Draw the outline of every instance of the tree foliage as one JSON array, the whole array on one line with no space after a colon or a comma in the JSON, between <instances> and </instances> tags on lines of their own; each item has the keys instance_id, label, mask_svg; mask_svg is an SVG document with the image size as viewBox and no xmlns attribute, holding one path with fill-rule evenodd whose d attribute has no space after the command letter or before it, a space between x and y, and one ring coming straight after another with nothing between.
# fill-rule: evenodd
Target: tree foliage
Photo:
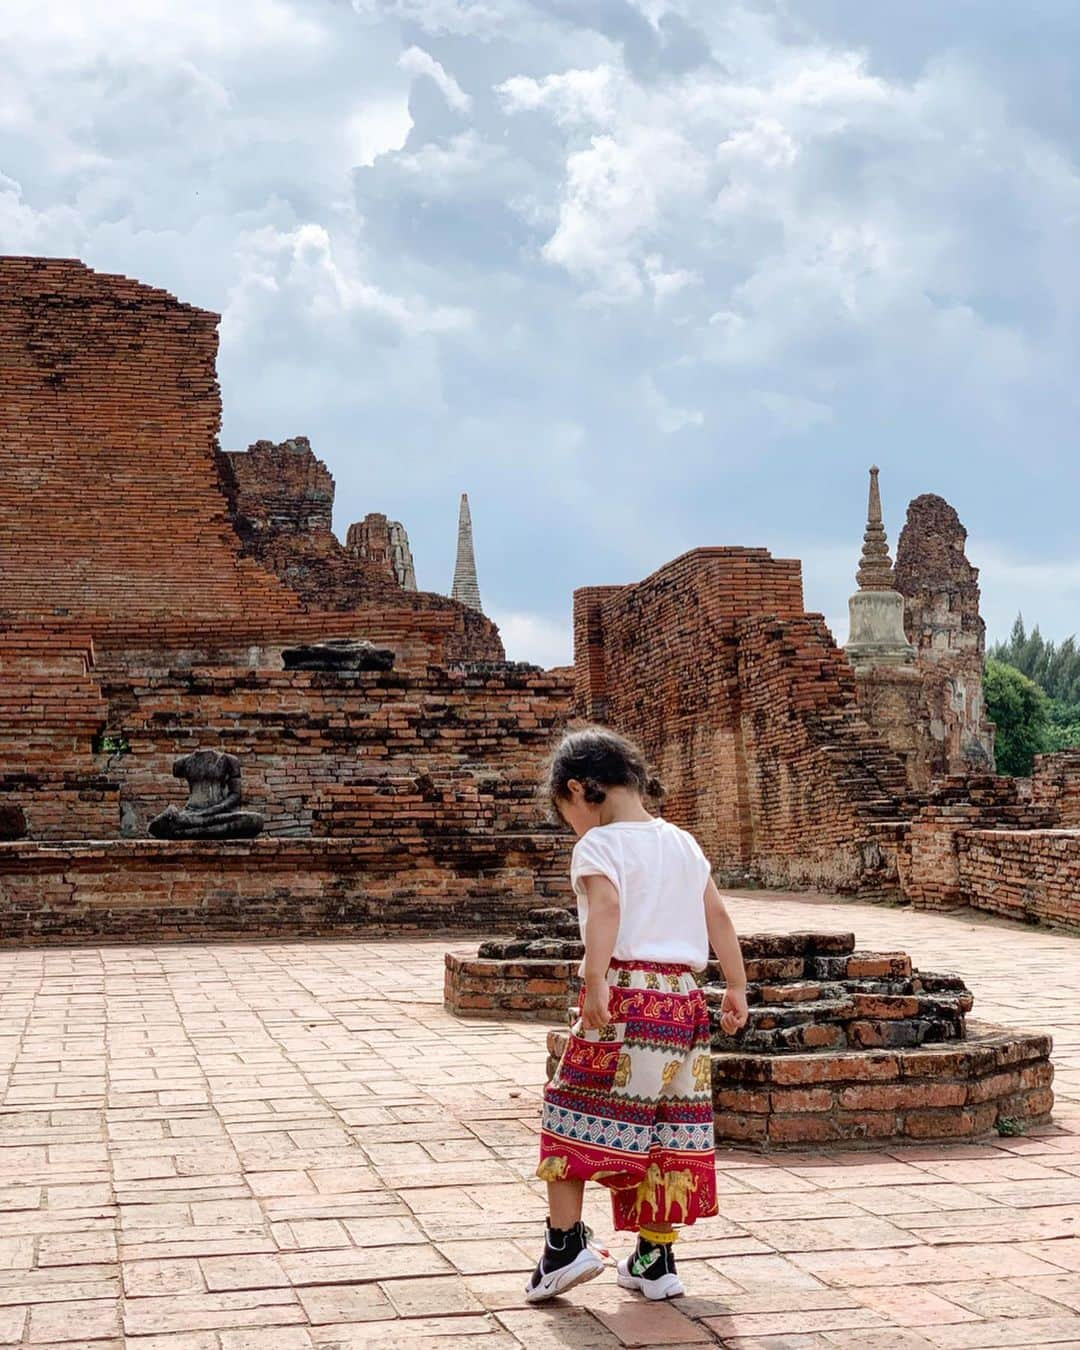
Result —
<instances>
[{"instance_id":1,"label":"tree foliage","mask_svg":"<svg viewBox=\"0 0 1080 1350\"><path fill-rule=\"evenodd\" d=\"M1058 645L1043 638L1037 625L1027 634L1022 614L1018 615L1008 642L996 644L988 654L991 658L1016 668L1036 683L1049 697L1066 705L1074 705L1080 711L1080 651L1072 634Z\"/></svg>"},{"instance_id":2,"label":"tree foliage","mask_svg":"<svg viewBox=\"0 0 1080 1350\"><path fill-rule=\"evenodd\" d=\"M1032 772L1034 756L1049 749L1049 700L1038 684L1017 668L991 657L987 660L984 676L984 694L988 715L997 725L995 750L998 773L1025 776Z\"/></svg>"},{"instance_id":3,"label":"tree foliage","mask_svg":"<svg viewBox=\"0 0 1080 1350\"><path fill-rule=\"evenodd\" d=\"M996 754L999 773L1028 775L1034 754L1080 747L1080 650L1073 635L1058 644L1044 639L1037 624L1028 634L1021 614L1017 616L1008 641L993 645L988 655L984 679L984 692L989 716L997 723ZM1027 686L1016 682L1015 676L1025 677L1042 699L1036 698Z\"/></svg>"}]
</instances>

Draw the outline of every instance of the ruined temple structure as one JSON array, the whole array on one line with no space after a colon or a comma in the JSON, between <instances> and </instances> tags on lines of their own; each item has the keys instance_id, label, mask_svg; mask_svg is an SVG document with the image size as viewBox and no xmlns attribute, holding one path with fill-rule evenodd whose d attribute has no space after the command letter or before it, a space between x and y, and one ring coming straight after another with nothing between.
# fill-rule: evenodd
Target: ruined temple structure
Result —
<instances>
[{"instance_id":1,"label":"ruined temple structure","mask_svg":"<svg viewBox=\"0 0 1080 1350\"><path fill-rule=\"evenodd\" d=\"M908 788L903 761L872 728L859 709L854 671L819 614L805 612L799 561L773 558L765 549L727 547L694 550L635 585L581 589L574 597L577 706L585 717L615 725L640 740L666 786L665 814L697 835L724 882L809 887L899 897L895 846L906 825Z\"/></svg>"},{"instance_id":2,"label":"ruined temple structure","mask_svg":"<svg viewBox=\"0 0 1080 1350\"><path fill-rule=\"evenodd\" d=\"M978 1138L1000 1127L1017 1131L1048 1120L1053 1102L1049 1038L968 1022L974 999L958 973L916 971L906 953L858 950L853 933L743 934L739 939L748 976L749 1022L734 1038L721 1031L722 972L715 961L702 977L712 1025L711 1071L716 1141L768 1148ZM576 1019L580 987L576 969L582 953L575 912L555 907L534 910L513 939L481 943L475 957L447 953L444 1006L459 1017L556 1022L564 1029L548 1034L550 1077L567 1043L566 1025Z\"/></svg>"},{"instance_id":3,"label":"ruined temple structure","mask_svg":"<svg viewBox=\"0 0 1080 1350\"><path fill-rule=\"evenodd\" d=\"M985 656L985 624L979 612L978 570L969 563L965 554L966 532L954 508L939 496L924 494L911 501L897 547L896 588L905 596L905 631L916 649L931 747L929 777L960 773L993 773L993 727L987 718L981 683Z\"/></svg>"},{"instance_id":4,"label":"ruined temple structure","mask_svg":"<svg viewBox=\"0 0 1080 1350\"><path fill-rule=\"evenodd\" d=\"M851 599L851 630L845 651L856 673L859 704L869 723L904 760L909 787L922 793L940 776L993 773L993 726L987 720L982 690L986 627L979 613L978 572L965 557L966 533L954 509L941 498L927 493L912 501L899 542L895 569L888 558L876 469L872 468L867 532L858 577L859 591Z\"/></svg>"},{"instance_id":5,"label":"ruined temple structure","mask_svg":"<svg viewBox=\"0 0 1080 1350\"><path fill-rule=\"evenodd\" d=\"M332 530L334 480L303 437L220 451L221 398L215 371L218 317L146 285L62 259L0 258L0 941L161 938L227 933L403 932L455 926L502 931L531 910L566 898L566 839L541 818L534 785L553 738L573 719L605 720L640 740L670 789L664 813L697 833L723 882L811 888L932 905L970 904L1057 923L1080 923L1079 762L1067 755L1041 760L1027 792L987 771L992 745L977 683L983 645L976 579L955 513L937 497L916 498L891 567L875 476L855 613L865 619L862 646L847 654L803 599L800 563L751 547L696 548L634 585L589 587L575 594L575 668L546 671L507 661L496 626L481 612L468 501L462 498L454 597L419 591L401 524L372 512L340 542ZM197 750L234 756L263 827L257 837L152 839L149 824L178 805L173 763Z\"/></svg>"},{"instance_id":6,"label":"ruined temple structure","mask_svg":"<svg viewBox=\"0 0 1080 1350\"><path fill-rule=\"evenodd\" d=\"M217 447L222 404L215 369L218 317L125 277L100 274L71 259L0 258L0 807L0 935L4 941L191 936L206 933L364 931L491 923L565 891L561 841L538 819L533 799L536 765L573 708L568 674L506 663L497 628L473 607L414 589L404 532L386 523L382 545L372 516L342 546L332 532L333 480L302 437L223 453ZM151 840L147 827L178 798L173 762L195 750L226 753L241 765L245 792L265 822L258 838Z\"/></svg>"},{"instance_id":7,"label":"ruined temple structure","mask_svg":"<svg viewBox=\"0 0 1080 1350\"><path fill-rule=\"evenodd\" d=\"M299 436L278 444L259 440L245 451L218 453L217 463L231 521L245 553L272 571L309 606L325 611L352 611L367 605L382 604L419 611L453 613L464 634L460 654L483 659L501 659L504 653L493 626L434 593L418 593L410 544L403 525L375 512L350 526L344 546L331 530L335 485L327 466L316 457L306 437Z\"/></svg>"},{"instance_id":8,"label":"ruined temple structure","mask_svg":"<svg viewBox=\"0 0 1080 1350\"><path fill-rule=\"evenodd\" d=\"M694 549L635 585L585 588L574 595L576 708L581 716L615 726L640 740L669 790L663 813L699 836L723 883L818 889L941 907L965 906L1080 927L1080 759L1073 752L1041 757L1025 801L1016 781L992 774L992 726L986 719L980 684L985 631L978 610L977 574L964 557L964 531L951 507L934 496L912 502L894 569L888 556L876 471L872 471L868 523L851 611L854 643L841 650L820 615L804 611L800 563L753 548Z\"/></svg>"},{"instance_id":9,"label":"ruined temple structure","mask_svg":"<svg viewBox=\"0 0 1080 1350\"><path fill-rule=\"evenodd\" d=\"M349 526L346 541L346 548L360 559L376 564L400 587L408 591L417 591L416 574L409 539L404 527L400 522L390 520L382 513L369 513L364 519Z\"/></svg>"}]
</instances>

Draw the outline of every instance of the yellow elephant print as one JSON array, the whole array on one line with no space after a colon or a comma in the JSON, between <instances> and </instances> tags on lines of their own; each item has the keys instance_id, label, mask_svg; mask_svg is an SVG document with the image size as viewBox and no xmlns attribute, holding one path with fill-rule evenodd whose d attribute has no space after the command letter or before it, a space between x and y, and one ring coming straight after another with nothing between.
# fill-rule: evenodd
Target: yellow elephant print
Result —
<instances>
[{"instance_id":1,"label":"yellow elephant print","mask_svg":"<svg viewBox=\"0 0 1080 1350\"><path fill-rule=\"evenodd\" d=\"M629 1084L632 1073L632 1062L630 1054L619 1054L614 1080L614 1086L618 1088L624 1088Z\"/></svg>"},{"instance_id":2,"label":"yellow elephant print","mask_svg":"<svg viewBox=\"0 0 1080 1350\"><path fill-rule=\"evenodd\" d=\"M647 989L654 990L659 990L661 986L658 975L654 972L645 972L645 983Z\"/></svg>"},{"instance_id":3,"label":"yellow elephant print","mask_svg":"<svg viewBox=\"0 0 1080 1350\"><path fill-rule=\"evenodd\" d=\"M640 1219L643 1207L647 1206L652 1210L654 1218L659 1212L660 1192L663 1182L663 1175L658 1165L654 1163L649 1165L644 1177L636 1188L633 1209L635 1216Z\"/></svg>"},{"instance_id":4,"label":"yellow elephant print","mask_svg":"<svg viewBox=\"0 0 1080 1350\"><path fill-rule=\"evenodd\" d=\"M666 1214L669 1220L675 1207L681 1208L683 1217L687 1216L690 1197L697 1191L698 1181L688 1169L664 1174L662 1184L664 1189Z\"/></svg>"},{"instance_id":5,"label":"yellow elephant print","mask_svg":"<svg viewBox=\"0 0 1080 1350\"><path fill-rule=\"evenodd\" d=\"M661 1079L661 1091L666 1091L670 1089L676 1078L682 1065L682 1059L677 1059L668 1062L663 1069Z\"/></svg>"},{"instance_id":6,"label":"yellow elephant print","mask_svg":"<svg viewBox=\"0 0 1080 1350\"><path fill-rule=\"evenodd\" d=\"M711 1088L711 1058L707 1055L701 1055L694 1058L692 1062L692 1070L694 1079L695 1091L703 1093L708 1092Z\"/></svg>"}]
</instances>

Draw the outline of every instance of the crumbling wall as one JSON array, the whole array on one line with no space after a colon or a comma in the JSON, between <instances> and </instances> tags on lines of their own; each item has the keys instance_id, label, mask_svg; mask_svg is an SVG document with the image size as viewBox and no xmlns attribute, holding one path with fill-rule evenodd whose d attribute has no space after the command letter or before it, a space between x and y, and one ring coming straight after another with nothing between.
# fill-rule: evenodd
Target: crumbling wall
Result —
<instances>
[{"instance_id":1,"label":"crumbling wall","mask_svg":"<svg viewBox=\"0 0 1080 1350\"><path fill-rule=\"evenodd\" d=\"M118 815L118 784L108 776L109 756L95 752L95 744L107 723L108 707L92 677L93 649L88 633L73 631L59 620L51 626L26 628L0 625L0 838L62 838L70 828L80 837L99 838L115 834Z\"/></svg>"},{"instance_id":2,"label":"crumbling wall","mask_svg":"<svg viewBox=\"0 0 1080 1350\"><path fill-rule=\"evenodd\" d=\"M278 579L241 554L227 515L213 453L222 410L215 368L218 316L126 278L99 274L73 260L0 257L0 537L4 542L4 564L0 572L0 609L10 618L73 616L92 632L184 621L218 627L257 615L267 625L283 624L301 611L299 601Z\"/></svg>"},{"instance_id":3,"label":"crumbling wall","mask_svg":"<svg viewBox=\"0 0 1080 1350\"><path fill-rule=\"evenodd\" d=\"M920 752L912 767L913 788L925 789L933 778L967 772L983 774L994 772L993 727L986 716L982 685L985 650L985 624L979 612L978 570L968 562L965 552L967 533L953 507L938 495L924 494L911 501L898 544L894 573L896 589L905 597L905 633L917 652L916 668L922 683Z\"/></svg>"},{"instance_id":4,"label":"crumbling wall","mask_svg":"<svg viewBox=\"0 0 1080 1350\"><path fill-rule=\"evenodd\" d=\"M884 894L895 892L897 882L892 825L902 817L907 784L901 759L871 730L857 707L854 673L819 615L807 614L785 619L765 615L745 620L737 629L742 746L747 768L747 797L755 873L765 884Z\"/></svg>"},{"instance_id":5,"label":"crumbling wall","mask_svg":"<svg viewBox=\"0 0 1080 1350\"><path fill-rule=\"evenodd\" d=\"M388 839L301 839L263 838L229 841L109 840L54 845L0 842L0 946L31 943L142 942L335 935L366 938L389 934L426 934L442 930L484 932L511 924L541 900L569 901L565 846L556 835L504 835L494 839L458 839L449 857L436 846L395 845Z\"/></svg>"},{"instance_id":6,"label":"crumbling wall","mask_svg":"<svg viewBox=\"0 0 1080 1350\"><path fill-rule=\"evenodd\" d=\"M145 836L147 822L171 803L183 803L184 789L171 774L173 759L198 747L235 753L241 760L245 801L265 816L268 835L353 837L383 840L404 851L414 846L438 847L445 859L464 836L544 832L543 811L536 794L538 768L550 744L570 716L573 688L565 674L545 673L530 667L465 664L448 668L430 667L423 675L397 671L342 675L317 672L222 669L102 675L111 733L131 747L115 764L126 834Z\"/></svg>"},{"instance_id":7,"label":"crumbling wall","mask_svg":"<svg viewBox=\"0 0 1080 1350\"><path fill-rule=\"evenodd\" d=\"M92 635L103 660L111 651L130 664L181 651L192 662L212 655L245 662L279 638L283 646L307 638L345 633L394 644L398 638L410 660L500 659L498 631L483 618L444 598L410 594L348 554L325 527L328 476L303 454L265 450L241 470L242 485L224 471L225 487L274 524L273 537L314 541L290 574L295 547L271 553L264 566L250 537L244 545L230 517L230 498L223 489L223 464L237 458L216 454L221 407L215 368L218 316L122 276L97 274L74 259L0 258L0 617L24 624L70 618ZM264 471L272 464L282 475L275 487ZM345 586L343 572L365 584Z\"/></svg>"},{"instance_id":8,"label":"crumbling wall","mask_svg":"<svg viewBox=\"0 0 1080 1350\"><path fill-rule=\"evenodd\" d=\"M306 437L297 437L278 444L259 440L245 451L219 453L218 464L222 488L228 500L229 514L246 553L282 579L310 609L326 612L364 612L373 606L399 608L411 614L442 613L450 618L457 635L450 654L454 659L501 660L505 656L497 628L486 618L442 595L417 591L407 537L399 524L374 515L351 527L344 546L331 530L335 485L327 466L316 457Z\"/></svg>"},{"instance_id":9,"label":"crumbling wall","mask_svg":"<svg viewBox=\"0 0 1080 1350\"><path fill-rule=\"evenodd\" d=\"M1036 756L1031 781L1031 796L1034 804L1051 807L1061 828L1080 829L1080 748Z\"/></svg>"},{"instance_id":10,"label":"crumbling wall","mask_svg":"<svg viewBox=\"0 0 1080 1350\"><path fill-rule=\"evenodd\" d=\"M383 513L368 513L363 520L350 525L346 536L346 548L356 557L376 565L399 586L408 591L417 591L417 584L415 570L408 534L401 522L389 520Z\"/></svg>"},{"instance_id":11,"label":"crumbling wall","mask_svg":"<svg viewBox=\"0 0 1080 1350\"><path fill-rule=\"evenodd\" d=\"M960 884L965 899L973 908L1026 922L1080 929L1080 834L1074 829L995 830L975 829L960 834L957 839L957 862Z\"/></svg>"},{"instance_id":12,"label":"crumbling wall","mask_svg":"<svg viewBox=\"0 0 1080 1350\"><path fill-rule=\"evenodd\" d=\"M591 588L575 594L576 681L580 712L606 721L640 741L667 787L666 815L696 832L720 872L736 876L750 864L751 844L746 798L746 775L739 732L739 703L735 627L737 620L761 610L798 614L802 609L801 571L798 561L773 559L766 550L733 547L695 550L673 561L639 584L616 588Z\"/></svg>"},{"instance_id":13,"label":"crumbling wall","mask_svg":"<svg viewBox=\"0 0 1080 1350\"><path fill-rule=\"evenodd\" d=\"M788 885L822 884L877 893L895 892L895 825L905 787L902 763L869 728L856 707L853 673L819 617L804 614L799 562L774 559L762 549L718 548L689 552L638 585L586 589L575 594L575 688L579 715L607 722L640 740L669 790L664 813L697 834L721 876L730 882L747 877Z\"/></svg>"},{"instance_id":14,"label":"crumbling wall","mask_svg":"<svg viewBox=\"0 0 1080 1350\"><path fill-rule=\"evenodd\" d=\"M931 793L910 823L898 858L903 894L916 908L949 910L975 902L962 866L961 843L968 831L1045 831L1058 825L1056 805L1049 802L1034 803L1025 796L1017 779L992 775L954 775L937 781Z\"/></svg>"}]
</instances>

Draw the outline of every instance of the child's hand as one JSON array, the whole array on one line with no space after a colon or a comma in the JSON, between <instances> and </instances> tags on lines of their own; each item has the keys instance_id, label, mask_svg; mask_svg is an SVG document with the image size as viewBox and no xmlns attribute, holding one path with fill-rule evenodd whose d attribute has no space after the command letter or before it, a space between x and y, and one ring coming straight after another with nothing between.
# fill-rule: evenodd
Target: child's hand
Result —
<instances>
[{"instance_id":1,"label":"child's hand","mask_svg":"<svg viewBox=\"0 0 1080 1350\"><path fill-rule=\"evenodd\" d=\"M609 986L604 982L586 986L584 997L581 1007L581 1019L584 1030L598 1030L609 1024Z\"/></svg>"},{"instance_id":2,"label":"child's hand","mask_svg":"<svg viewBox=\"0 0 1080 1350\"><path fill-rule=\"evenodd\" d=\"M720 1024L723 1032L727 1035L733 1035L747 1023L749 1013L746 992L742 990L727 989L722 999Z\"/></svg>"}]
</instances>

